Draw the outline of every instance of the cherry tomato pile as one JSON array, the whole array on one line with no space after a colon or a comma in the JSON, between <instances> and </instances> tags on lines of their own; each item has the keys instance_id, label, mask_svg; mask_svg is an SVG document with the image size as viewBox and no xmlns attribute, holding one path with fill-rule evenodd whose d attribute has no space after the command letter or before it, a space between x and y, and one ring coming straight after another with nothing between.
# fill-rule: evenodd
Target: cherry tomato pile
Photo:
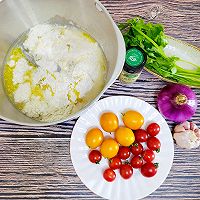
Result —
<instances>
[{"instance_id":1,"label":"cherry tomato pile","mask_svg":"<svg viewBox=\"0 0 200 200\"><path fill-rule=\"evenodd\" d=\"M108 159L108 168L104 169L103 176L106 181L111 182L115 180L116 176L115 170L119 170L121 177L125 179L129 179L133 174L135 169L140 169L141 174L146 177L153 177L157 173L158 163L153 163L156 155L154 155L160 151L161 144L158 138L156 138L160 131L160 126L156 123L152 123L147 126L146 130L142 129L141 128L144 123L144 117L137 111L130 110L122 115L124 126L119 126L119 121L117 116L113 112L109 112L103 113L100 117L100 124L102 129L98 128L93 128L89 130L86 134L85 140L87 145L91 150L88 156L90 162L92 163L99 164L102 158L103 157ZM102 130L107 133L104 137ZM146 144L147 148L143 148L145 147L141 143Z\"/></svg>"}]
</instances>

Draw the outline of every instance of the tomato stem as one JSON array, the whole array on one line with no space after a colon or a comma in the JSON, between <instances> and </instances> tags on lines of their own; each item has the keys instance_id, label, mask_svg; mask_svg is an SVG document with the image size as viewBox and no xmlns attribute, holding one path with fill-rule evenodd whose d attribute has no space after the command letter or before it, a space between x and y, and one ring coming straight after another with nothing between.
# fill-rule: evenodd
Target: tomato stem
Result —
<instances>
[{"instance_id":1,"label":"tomato stem","mask_svg":"<svg viewBox=\"0 0 200 200\"><path fill-rule=\"evenodd\" d=\"M123 163L126 164L130 165L130 162L127 160Z\"/></svg>"},{"instance_id":2,"label":"tomato stem","mask_svg":"<svg viewBox=\"0 0 200 200\"><path fill-rule=\"evenodd\" d=\"M134 146L138 147L138 143L135 143Z\"/></svg>"},{"instance_id":3,"label":"tomato stem","mask_svg":"<svg viewBox=\"0 0 200 200\"><path fill-rule=\"evenodd\" d=\"M159 167L159 163L154 163L154 165L157 169Z\"/></svg>"},{"instance_id":4,"label":"tomato stem","mask_svg":"<svg viewBox=\"0 0 200 200\"><path fill-rule=\"evenodd\" d=\"M156 151L158 154L160 152L160 148L159 147Z\"/></svg>"}]
</instances>

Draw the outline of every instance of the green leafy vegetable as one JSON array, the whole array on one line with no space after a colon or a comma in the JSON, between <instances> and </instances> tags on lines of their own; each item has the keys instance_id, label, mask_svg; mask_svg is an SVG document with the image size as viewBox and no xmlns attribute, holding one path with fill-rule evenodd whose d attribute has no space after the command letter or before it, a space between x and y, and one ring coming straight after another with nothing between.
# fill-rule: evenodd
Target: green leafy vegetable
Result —
<instances>
[{"instance_id":1,"label":"green leafy vegetable","mask_svg":"<svg viewBox=\"0 0 200 200\"><path fill-rule=\"evenodd\" d=\"M167 38L164 32L164 28L161 24L145 23L143 19L139 18L128 19L125 23L119 23L119 27L122 32L125 42L127 48L130 48L132 46L139 46L147 53L148 57L146 65L146 68L163 77L169 79L178 83L183 84L194 86L200 86L200 66L194 64L174 56L169 57L164 53L164 48L167 44ZM184 69L177 65L177 60L191 65L195 67L195 70Z\"/></svg>"}]
</instances>

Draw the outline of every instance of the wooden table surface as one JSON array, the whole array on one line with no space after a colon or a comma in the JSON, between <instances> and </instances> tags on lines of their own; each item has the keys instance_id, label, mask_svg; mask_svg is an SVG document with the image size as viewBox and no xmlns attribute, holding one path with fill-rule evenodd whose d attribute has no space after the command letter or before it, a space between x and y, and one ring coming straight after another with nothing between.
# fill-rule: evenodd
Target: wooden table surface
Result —
<instances>
[{"instance_id":1,"label":"wooden table surface","mask_svg":"<svg viewBox=\"0 0 200 200\"><path fill-rule=\"evenodd\" d=\"M15 125L5 121L0 120L0 199L85 199L102 199L87 189L77 176L71 162L69 150L70 138L72 130L76 120L74 120L52 126L44 127L30 127ZM116 22L122 21L134 15L146 16L151 14L153 17L156 11L160 15L154 21L163 23L166 28L166 33L170 35L188 42L200 47L200 0L164 0L160 1L156 0L103 0L101 1L109 11ZM200 152L199 148L190 151L179 148L175 145L175 154L173 166L168 177L162 185L153 193L144 199L150 199L191 200L200 199ZM118 80L106 91L103 97L112 96L119 94L138 97L146 101L156 107L156 97L158 92L166 83L144 71L139 79L135 84L128 86L122 86ZM200 127L200 106L193 119ZM200 89L194 89L199 101L200 99ZM170 128L174 125L169 121Z\"/></svg>"}]
</instances>

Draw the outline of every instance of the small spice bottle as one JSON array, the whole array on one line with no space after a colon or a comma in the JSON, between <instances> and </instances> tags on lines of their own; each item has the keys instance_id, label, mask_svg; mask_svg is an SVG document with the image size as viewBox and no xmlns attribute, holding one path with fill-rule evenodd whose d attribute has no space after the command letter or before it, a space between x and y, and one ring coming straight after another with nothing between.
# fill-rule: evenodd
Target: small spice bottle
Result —
<instances>
[{"instance_id":1,"label":"small spice bottle","mask_svg":"<svg viewBox=\"0 0 200 200\"><path fill-rule=\"evenodd\" d=\"M124 66L119 78L120 81L125 84L130 84L136 81L140 75L145 65L147 60L147 56L145 52L139 47L132 47L128 49L126 53L125 62Z\"/></svg>"}]
</instances>

